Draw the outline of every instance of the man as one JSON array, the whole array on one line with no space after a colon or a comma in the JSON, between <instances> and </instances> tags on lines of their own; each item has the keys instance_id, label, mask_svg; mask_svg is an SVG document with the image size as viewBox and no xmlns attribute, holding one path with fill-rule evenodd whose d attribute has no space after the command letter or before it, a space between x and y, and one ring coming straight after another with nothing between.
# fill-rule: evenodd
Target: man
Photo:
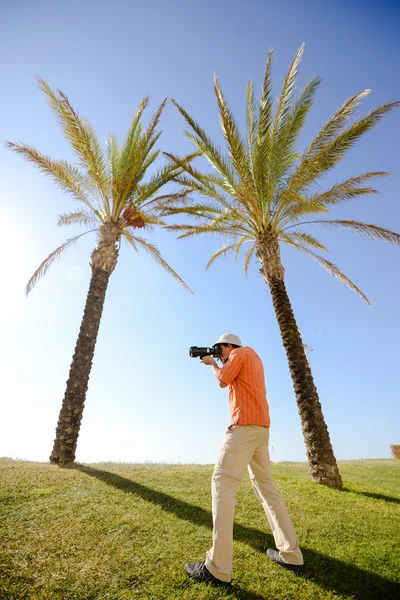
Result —
<instances>
[{"instance_id":1,"label":"man","mask_svg":"<svg viewBox=\"0 0 400 600\"><path fill-rule=\"evenodd\" d=\"M221 388L229 386L229 404L231 416L231 422L222 443L212 479L213 547L207 552L205 562L185 564L185 570L188 576L198 580L229 586L232 576L233 544L233 525L236 493L247 469L255 492L262 504L271 528L278 550L267 549L267 557L287 569L298 572L303 564L303 558L294 529L285 505L273 481L268 448L270 420L266 392L263 366L260 358L254 350L249 347L243 347L239 338L232 334L223 334L214 345L219 347L219 357L223 365L220 369L212 356L205 356L202 360L203 364L212 366L214 374Z\"/></svg>"}]
</instances>

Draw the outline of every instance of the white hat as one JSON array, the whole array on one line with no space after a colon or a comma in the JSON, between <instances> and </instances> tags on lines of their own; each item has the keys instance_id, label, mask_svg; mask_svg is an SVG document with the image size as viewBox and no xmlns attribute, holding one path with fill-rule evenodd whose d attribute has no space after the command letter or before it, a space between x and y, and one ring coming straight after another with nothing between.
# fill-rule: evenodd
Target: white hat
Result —
<instances>
[{"instance_id":1,"label":"white hat","mask_svg":"<svg viewBox=\"0 0 400 600\"><path fill-rule=\"evenodd\" d=\"M237 336L233 334L223 334L214 344L214 346L219 344L223 344L223 343L235 345L241 347L242 345L241 341L238 336Z\"/></svg>"}]
</instances>

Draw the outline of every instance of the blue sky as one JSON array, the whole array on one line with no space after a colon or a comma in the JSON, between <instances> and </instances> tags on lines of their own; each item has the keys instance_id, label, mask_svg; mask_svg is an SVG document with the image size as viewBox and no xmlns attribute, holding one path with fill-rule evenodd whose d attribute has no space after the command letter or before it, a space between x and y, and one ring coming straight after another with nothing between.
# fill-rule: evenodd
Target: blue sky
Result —
<instances>
[{"instance_id":1,"label":"blue sky","mask_svg":"<svg viewBox=\"0 0 400 600\"><path fill-rule=\"evenodd\" d=\"M315 74L323 79L300 142L304 146L345 99L366 88L373 89L358 111L358 117L387 100L400 100L400 82L398 77L400 9L396 2L374 1L208 1L80 1L8 1L0 5L0 41L2 86L0 124L1 140L23 141L56 158L72 159L71 152L35 81L35 73L66 92L74 106L92 122L101 140L112 130L122 139L142 96L151 94L150 115L165 96L176 97L215 139L221 140L212 86L215 70L238 122L244 126L245 84L251 78L260 89L267 51L274 48L273 78L276 96L296 50L304 40L306 44L300 75L300 88ZM195 292L193 297L145 254L135 254L125 246L110 282L94 360L76 458L85 463L105 460L212 463L229 419L227 392L217 387L210 370L188 356L189 345L210 345L223 332L235 332L263 358L272 420L271 455L273 460L305 461L305 449L292 384L269 293L254 261L245 280L241 261L222 260L205 273L207 258L221 245L216 239L177 241L172 233L155 232L150 239ZM2 235L2 293L0 297L1 377L0 455L45 461L50 453L90 278L89 256L96 238L87 236L52 268L27 299L23 289L34 270L51 251L79 230L56 227L57 215L77 206L42 175L2 145L0 151ZM399 443L399 364L400 248L343 232L314 230L331 251L328 258L356 283L371 300L373 309L306 257L286 248L282 250L288 292L305 342L311 347L310 362L337 459L388 457L390 443ZM369 170L391 171L393 177L378 182L380 194L337 206L331 215L379 224L400 232L399 183L399 149L400 113L398 109L364 137L326 181L326 185ZM180 153L190 150L180 115L170 104L163 115L160 148Z\"/></svg>"}]
</instances>

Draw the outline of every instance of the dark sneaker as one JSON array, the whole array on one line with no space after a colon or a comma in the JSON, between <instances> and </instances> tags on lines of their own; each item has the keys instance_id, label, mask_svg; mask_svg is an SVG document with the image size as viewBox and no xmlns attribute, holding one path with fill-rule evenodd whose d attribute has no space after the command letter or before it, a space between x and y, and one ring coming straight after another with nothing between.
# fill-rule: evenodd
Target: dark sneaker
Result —
<instances>
[{"instance_id":1,"label":"dark sneaker","mask_svg":"<svg viewBox=\"0 0 400 600\"><path fill-rule=\"evenodd\" d=\"M303 569L303 565L296 565L288 563L283 559L278 551L272 549L268 549L266 553L267 557L272 561L284 567L285 569L289 570L298 574L301 573Z\"/></svg>"},{"instance_id":2,"label":"dark sneaker","mask_svg":"<svg viewBox=\"0 0 400 600\"><path fill-rule=\"evenodd\" d=\"M186 563L184 567L185 572L188 576L197 580L201 582L207 582L219 585L226 586L230 586L232 582L225 582L215 577L210 573L206 567L204 561L199 563Z\"/></svg>"}]
</instances>

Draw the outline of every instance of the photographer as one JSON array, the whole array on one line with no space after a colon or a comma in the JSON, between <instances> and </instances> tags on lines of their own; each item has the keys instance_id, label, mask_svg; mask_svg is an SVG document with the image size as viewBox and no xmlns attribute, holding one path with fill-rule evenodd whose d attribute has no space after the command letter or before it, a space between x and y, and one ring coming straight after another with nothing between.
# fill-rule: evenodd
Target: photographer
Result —
<instances>
[{"instance_id":1,"label":"photographer","mask_svg":"<svg viewBox=\"0 0 400 600\"><path fill-rule=\"evenodd\" d=\"M239 338L232 334L225 334L213 345L223 365L220 369L212 356L203 356L201 360L206 365L211 366L220 388L229 387L229 404L231 416L231 423L222 442L212 479L213 546L207 553L205 562L185 564L186 574L200 581L206 581L229 586L231 581L233 552L233 525L236 493L247 469L255 492L262 504L273 534L277 550L267 550L267 557L287 569L298 572L303 564L303 558L294 529L285 505L273 481L268 448L270 420L265 385L263 365L260 358L254 350L249 347L243 347Z\"/></svg>"}]
</instances>

